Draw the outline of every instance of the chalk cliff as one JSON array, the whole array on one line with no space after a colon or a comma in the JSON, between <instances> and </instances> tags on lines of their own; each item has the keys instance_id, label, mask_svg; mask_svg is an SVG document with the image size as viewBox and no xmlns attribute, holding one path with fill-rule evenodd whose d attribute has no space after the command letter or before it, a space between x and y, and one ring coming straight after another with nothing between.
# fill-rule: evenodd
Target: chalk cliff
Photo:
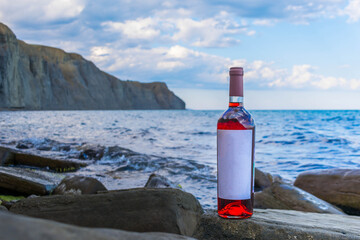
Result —
<instances>
[{"instance_id":1,"label":"chalk cliff","mask_svg":"<svg viewBox=\"0 0 360 240\"><path fill-rule=\"evenodd\" d=\"M80 110L111 109L185 109L185 103L167 88L166 84L161 82L143 83L132 81L122 81L113 76L102 71L89 61L78 54L66 52L60 49L44 46L28 44L16 38L15 34L5 25L0 22L0 109L9 109L48 110Z\"/></svg>"}]
</instances>

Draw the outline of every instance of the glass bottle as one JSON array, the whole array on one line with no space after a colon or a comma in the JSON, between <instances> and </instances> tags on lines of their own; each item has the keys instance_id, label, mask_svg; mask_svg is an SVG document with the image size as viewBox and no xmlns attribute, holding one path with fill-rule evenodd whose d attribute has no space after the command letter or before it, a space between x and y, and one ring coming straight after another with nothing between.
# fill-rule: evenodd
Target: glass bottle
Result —
<instances>
[{"instance_id":1,"label":"glass bottle","mask_svg":"<svg viewBox=\"0 0 360 240\"><path fill-rule=\"evenodd\" d=\"M249 112L244 109L243 102L243 68L239 67L232 67L229 72L230 78L230 86L229 97L230 95L229 107L222 115L218 121L217 126L217 152L218 184L218 213L220 217L227 218L247 218L251 217L253 213L254 193L254 157L255 135L255 126L254 121Z\"/></svg>"}]
</instances>

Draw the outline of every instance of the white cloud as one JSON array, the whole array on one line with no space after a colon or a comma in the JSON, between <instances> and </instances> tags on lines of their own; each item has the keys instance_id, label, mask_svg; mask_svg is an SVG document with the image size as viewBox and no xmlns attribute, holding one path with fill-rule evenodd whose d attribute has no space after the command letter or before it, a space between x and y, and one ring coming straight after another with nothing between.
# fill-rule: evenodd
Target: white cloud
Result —
<instances>
[{"instance_id":1,"label":"white cloud","mask_svg":"<svg viewBox=\"0 0 360 240\"><path fill-rule=\"evenodd\" d=\"M272 87L284 87L296 89L319 89L323 90L334 89L338 89L355 90L360 89L360 79L346 79L341 77L323 76L325 75L315 73L316 67L310 65L304 64L306 65L294 65L291 71L283 70L278 79L269 82L268 85Z\"/></svg>"},{"instance_id":2,"label":"white cloud","mask_svg":"<svg viewBox=\"0 0 360 240\"><path fill-rule=\"evenodd\" d=\"M83 10L85 8L86 2L85 0L35 0L31 1L23 0L0 0L0 21L9 24L13 24L24 21L29 22L39 22L43 23L45 22L62 20L77 17Z\"/></svg>"},{"instance_id":3,"label":"white cloud","mask_svg":"<svg viewBox=\"0 0 360 240\"><path fill-rule=\"evenodd\" d=\"M201 19L197 20L187 16L188 12L185 10L182 11L176 10L172 16L170 17L169 13L160 12L160 16L155 16L144 18L140 18L133 20L127 20L123 22L116 22L108 21L101 24L108 31L115 33L119 33L126 38L124 41L128 39L146 40L147 41L156 40L159 42L183 43L198 47L225 47L239 43L239 40L235 37L241 34L254 35L256 31L249 30L243 25L238 23L226 12L221 12L217 15L211 18ZM139 46L144 42L138 42Z\"/></svg>"},{"instance_id":4,"label":"white cloud","mask_svg":"<svg viewBox=\"0 0 360 240\"><path fill-rule=\"evenodd\" d=\"M125 49L108 47L95 47L91 49L91 56L88 57L102 68L108 71L121 73L118 76L122 78L143 79L157 78L166 76L167 82L171 84L180 73L185 73L187 77L183 79L181 84L192 85L196 83L206 83L207 86L220 86L228 82L227 69L233 66L243 66L245 70L245 76L246 82L257 88L304 89L318 89L322 90L333 89L344 89L353 90L360 89L360 79L347 79L339 77L326 76L316 73L317 68L308 64L300 65L294 65L291 69L279 68L275 67L273 62L257 61L250 62L243 59L232 60L227 58L189 49L179 45L169 47L160 47L149 49L138 47ZM183 87L183 85L177 85L177 87Z\"/></svg>"},{"instance_id":5,"label":"white cloud","mask_svg":"<svg viewBox=\"0 0 360 240\"><path fill-rule=\"evenodd\" d=\"M273 26L275 24L276 20L266 19L257 19L252 22L253 25L264 26Z\"/></svg>"},{"instance_id":6,"label":"white cloud","mask_svg":"<svg viewBox=\"0 0 360 240\"><path fill-rule=\"evenodd\" d=\"M350 23L357 22L360 18L360 0L350 0L348 5L343 9L345 10L340 11L340 15L346 15L349 17L348 22Z\"/></svg>"},{"instance_id":7,"label":"white cloud","mask_svg":"<svg viewBox=\"0 0 360 240\"><path fill-rule=\"evenodd\" d=\"M125 37L131 39L153 39L158 36L160 35L160 30L156 29L158 26L159 21L155 19L149 17L147 18L139 18L135 20L128 20L123 23L121 22L110 22L112 21L105 22L100 25L105 26L105 29L110 31L121 32L124 36Z\"/></svg>"},{"instance_id":8,"label":"white cloud","mask_svg":"<svg viewBox=\"0 0 360 240\"><path fill-rule=\"evenodd\" d=\"M175 19L175 26L178 31L171 37L175 41L179 41L190 42L192 46L205 47L224 47L235 44L240 41L235 38L229 36L238 34L242 33L246 33L246 28L235 21L231 17L228 13L223 11L213 18L209 18L201 20L195 20L190 18L180 19Z\"/></svg>"}]
</instances>

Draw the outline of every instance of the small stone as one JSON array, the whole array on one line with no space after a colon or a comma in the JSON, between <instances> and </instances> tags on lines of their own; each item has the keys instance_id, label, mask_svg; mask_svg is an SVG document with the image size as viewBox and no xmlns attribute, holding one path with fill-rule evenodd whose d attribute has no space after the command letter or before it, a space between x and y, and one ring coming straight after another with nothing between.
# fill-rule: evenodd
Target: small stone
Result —
<instances>
[{"instance_id":1,"label":"small stone","mask_svg":"<svg viewBox=\"0 0 360 240\"><path fill-rule=\"evenodd\" d=\"M81 194L95 194L99 191L107 191L106 187L100 182L96 179L90 177L78 176L71 176L63 179L59 185L54 189L53 194L55 195L76 194L74 195Z\"/></svg>"},{"instance_id":2,"label":"small stone","mask_svg":"<svg viewBox=\"0 0 360 240\"><path fill-rule=\"evenodd\" d=\"M146 184L145 185L146 188L176 188L181 189L180 187L169 180L165 177L154 173L152 174L151 174Z\"/></svg>"}]
</instances>

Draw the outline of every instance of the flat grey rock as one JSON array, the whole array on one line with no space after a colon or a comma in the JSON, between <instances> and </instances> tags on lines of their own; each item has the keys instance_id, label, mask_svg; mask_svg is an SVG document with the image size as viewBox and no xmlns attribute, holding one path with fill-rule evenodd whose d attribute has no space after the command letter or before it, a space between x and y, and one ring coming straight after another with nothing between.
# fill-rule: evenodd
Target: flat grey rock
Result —
<instances>
[{"instance_id":1,"label":"flat grey rock","mask_svg":"<svg viewBox=\"0 0 360 240\"><path fill-rule=\"evenodd\" d=\"M50 239L55 240L115 240L123 239L132 240L147 240L188 239L192 239L192 238L184 236L167 233L156 233L152 232L148 233L141 233L110 229L98 228L94 229L90 228L79 227L52 221L27 217L6 212L0 211L0 239L23 240L23 239L30 240L46 240Z\"/></svg>"},{"instance_id":2,"label":"flat grey rock","mask_svg":"<svg viewBox=\"0 0 360 240\"><path fill-rule=\"evenodd\" d=\"M242 220L232 220L219 218L215 210L207 211L201 218L197 232L192 236L201 239L246 239L267 240L290 239L298 240L305 239L317 240L318 239L336 240L341 239L360 239L360 217L352 216L328 214L312 213L308 213L290 210L269 210L255 209L254 214L251 218Z\"/></svg>"},{"instance_id":3,"label":"flat grey rock","mask_svg":"<svg viewBox=\"0 0 360 240\"><path fill-rule=\"evenodd\" d=\"M42 218L85 227L110 228L141 232L167 232L191 236L195 230L199 219L203 211L197 199L192 195L177 189L163 188L155 189L143 188L114 191L106 193L79 195L57 195L33 198L34 199L24 199L14 203L10 209L11 212L39 218Z\"/></svg>"},{"instance_id":4,"label":"flat grey rock","mask_svg":"<svg viewBox=\"0 0 360 240\"><path fill-rule=\"evenodd\" d=\"M10 167L0 167L0 187L8 190L20 193L26 195L33 195L31 194L40 195L45 195L50 193L54 189L64 176L62 174L58 174L31 169L26 168Z\"/></svg>"}]
</instances>

